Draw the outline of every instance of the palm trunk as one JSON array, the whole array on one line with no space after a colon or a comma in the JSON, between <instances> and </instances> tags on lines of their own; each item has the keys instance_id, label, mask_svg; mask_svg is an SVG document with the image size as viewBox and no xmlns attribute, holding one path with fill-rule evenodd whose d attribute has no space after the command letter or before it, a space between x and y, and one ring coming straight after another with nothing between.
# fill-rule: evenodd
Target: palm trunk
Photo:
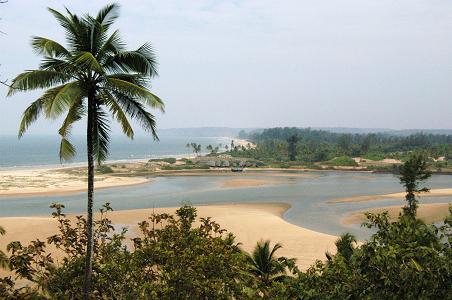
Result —
<instances>
[{"instance_id":1,"label":"palm trunk","mask_svg":"<svg viewBox=\"0 0 452 300\"><path fill-rule=\"evenodd\" d=\"M87 142L88 173L88 185L87 218L87 223L86 227L87 233L87 239L86 256L84 280L83 293L83 299L88 300L89 298L90 290L91 286L92 270L93 248L93 204L94 182L94 160L93 151L94 153L93 140L94 126L95 110L94 95L90 94L88 98L88 109Z\"/></svg>"}]
</instances>

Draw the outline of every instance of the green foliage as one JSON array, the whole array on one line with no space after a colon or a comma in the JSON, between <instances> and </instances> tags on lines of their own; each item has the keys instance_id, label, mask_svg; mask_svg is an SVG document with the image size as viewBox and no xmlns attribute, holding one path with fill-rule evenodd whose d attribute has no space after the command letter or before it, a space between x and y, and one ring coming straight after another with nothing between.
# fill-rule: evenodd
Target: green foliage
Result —
<instances>
[{"instance_id":1,"label":"green foliage","mask_svg":"<svg viewBox=\"0 0 452 300\"><path fill-rule=\"evenodd\" d=\"M210 168L208 165L199 163L200 164L186 165L174 165L162 166L161 169L164 170L186 170L199 169L203 170L210 169Z\"/></svg>"},{"instance_id":2,"label":"green foliage","mask_svg":"<svg viewBox=\"0 0 452 300\"><path fill-rule=\"evenodd\" d=\"M107 203L101 210L101 218L95 222L92 298L97 299L221 299L240 298L244 290L243 284L252 280L243 273L248 267L246 255L240 250L232 234L228 233L209 218L200 218L199 225L195 226L196 210L189 206L184 206L177 210L175 216L167 214L152 214L148 220L139 223L140 236L132 239L134 247L125 247L125 229L115 229L107 216L112 209ZM36 240L25 246L18 242L9 243L8 248L12 252L10 267L19 278L27 278L40 288L26 293L38 293L42 299L78 299L82 292L86 231L86 220L82 216L77 217L74 224L62 213L64 205L54 204L54 216L58 222L59 233L48 238L46 242ZM10 284L4 279L0 284L0 297L4 298L21 290L14 290L14 282ZM48 245L52 245L65 254L63 260L58 263L45 252Z\"/></svg>"},{"instance_id":3,"label":"green foliage","mask_svg":"<svg viewBox=\"0 0 452 300\"><path fill-rule=\"evenodd\" d=\"M173 157L168 157L168 158L152 159L149 160L149 162L165 162L171 164L172 164L176 163L177 159Z\"/></svg>"},{"instance_id":4,"label":"green foliage","mask_svg":"<svg viewBox=\"0 0 452 300\"><path fill-rule=\"evenodd\" d=\"M358 164L351 158L347 156L341 156L333 159L329 162L332 166L358 166Z\"/></svg>"},{"instance_id":5,"label":"green foliage","mask_svg":"<svg viewBox=\"0 0 452 300\"><path fill-rule=\"evenodd\" d=\"M105 165L101 165L96 168L96 170L97 172L103 174L109 174L114 173L113 169L109 166Z\"/></svg>"},{"instance_id":6,"label":"green foliage","mask_svg":"<svg viewBox=\"0 0 452 300\"><path fill-rule=\"evenodd\" d=\"M400 182L405 188L407 205L404 209L404 213L408 215L415 216L417 211L418 203L416 196L421 193L430 191L429 189L424 187L419 187L420 184L431 176L431 174L428 170L427 160L424 154L419 153L415 153L399 168L400 174Z\"/></svg>"},{"instance_id":7,"label":"green foliage","mask_svg":"<svg viewBox=\"0 0 452 300\"><path fill-rule=\"evenodd\" d=\"M362 156L362 158L375 161L379 161L384 159L386 158L384 154L382 153L374 152L370 152L372 153L367 153Z\"/></svg>"},{"instance_id":8,"label":"green foliage","mask_svg":"<svg viewBox=\"0 0 452 300\"><path fill-rule=\"evenodd\" d=\"M436 158L442 156L452 155L452 135L439 135L419 133L406 136L396 136L384 133L360 134L343 134L319 130L286 127L284 128L273 128L255 131L249 134L248 138L254 142L257 147L253 149L246 148L242 149L234 146L230 148L229 154L235 157L247 157L272 163L294 158L301 163L309 164L327 161L339 156L362 157L372 160L381 160L385 158L395 158L404 161L408 159L412 151L425 151L428 156ZM297 136L297 143L290 142L293 136Z\"/></svg>"}]
</instances>

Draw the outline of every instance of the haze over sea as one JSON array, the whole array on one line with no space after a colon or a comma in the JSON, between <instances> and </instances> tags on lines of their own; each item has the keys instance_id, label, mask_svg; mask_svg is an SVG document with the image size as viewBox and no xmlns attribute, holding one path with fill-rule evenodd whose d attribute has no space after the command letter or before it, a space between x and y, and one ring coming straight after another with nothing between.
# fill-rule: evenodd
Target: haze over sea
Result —
<instances>
[{"instance_id":1,"label":"haze over sea","mask_svg":"<svg viewBox=\"0 0 452 300\"><path fill-rule=\"evenodd\" d=\"M134 141L122 136L112 136L112 140L110 150L109 161L128 160L136 160L167 157L173 157L193 155L192 151L185 146L189 142L194 142L202 145L203 152L205 151L205 147L210 144L215 147L221 144L225 145L230 143L233 138L223 137L200 137L182 136L160 135L160 141L155 141L149 136L136 136ZM61 165L58 154L60 140L58 136L54 135L28 135L19 140L15 135L3 135L0 140L0 168L5 168L51 166ZM65 162L63 165L82 163L86 161L85 137L81 136L73 136L71 140L77 150L77 156L69 163Z\"/></svg>"}]
</instances>

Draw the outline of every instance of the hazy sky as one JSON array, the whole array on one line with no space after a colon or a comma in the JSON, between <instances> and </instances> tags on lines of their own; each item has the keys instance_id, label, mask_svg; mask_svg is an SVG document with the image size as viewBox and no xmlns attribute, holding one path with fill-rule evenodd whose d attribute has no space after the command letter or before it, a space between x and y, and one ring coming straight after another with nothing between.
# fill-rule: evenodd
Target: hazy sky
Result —
<instances>
[{"instance_id":1,"label":"hazy sky","mask_svg":"<svg viewBox=\"0 0 452 300\"><path fill-rule=\"evenodd\" d=\"M248 127L297 126L381 127L388 128L452 128L452 0L295 0L291 1L259 0L222 1L218 0L136 1L121 1L121 16L116 25L131 49L149 40L158 52L160 77L155 79L152 88L166 102L167 114L157 116L160 128L212 126ZM64 5L78 13L94 13L109 1L40 1L11 0L6 4L0 5L0 29L7 35L0 35L0 79L10 79L23 70L37 68L39 61L30 46L30 36L37 35L63 41L63 31L45 8L63 9ZM27 105L39 95L38 93L21 94L5 99L6 89L0 86L0 133L13 133L17 131L20 115ZM33 133L55 131L59 124L46 121L38 124L31 129Z\"/></svg>"}]
</instances>

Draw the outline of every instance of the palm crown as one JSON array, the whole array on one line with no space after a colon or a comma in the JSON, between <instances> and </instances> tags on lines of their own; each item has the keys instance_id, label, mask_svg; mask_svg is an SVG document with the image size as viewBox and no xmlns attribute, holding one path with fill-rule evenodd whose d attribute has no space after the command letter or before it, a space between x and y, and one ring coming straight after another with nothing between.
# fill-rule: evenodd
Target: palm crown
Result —
<instances>
[{"instance_id":1,"label":"palm crown","mask_svg":"<svg viewBox=\"0 0 452 300\"><path fill-rule=\"evenodd\" d=\"M66 10L66 15L49 8L49 10L65 30L67 47L47 38L41 37L33 37L32 46L37 53L43 56L39 69L27 71L17 76L12 82L8 95L21 91L40 89L48 89L25 110L19 129L19 138L23 135L29 126L43 113L47 118L55 119L65 115L63 123L59 131L61 137L60 152L60 160L67 160L73 157L77 151L68 139L72 125L86 115L91 105L92 130L88 133L92 138L94 156L99 163L105 160L108 155L110 122L108 116L108 112L119 122L125 135L133 139L134 132L128 119L134 119L147 131L151 132L154 138L157 139L155 118L146 108L150 107L164 111L164 104L159 98L148 90L150 79L157 75L155 55L150 44L146 43L134 51L127 51L116 30L110 36L107 32L118 16L118 5L113 4L105 7L94 17L87 15L79 17Z\"/></svg>"}]
</instances>

